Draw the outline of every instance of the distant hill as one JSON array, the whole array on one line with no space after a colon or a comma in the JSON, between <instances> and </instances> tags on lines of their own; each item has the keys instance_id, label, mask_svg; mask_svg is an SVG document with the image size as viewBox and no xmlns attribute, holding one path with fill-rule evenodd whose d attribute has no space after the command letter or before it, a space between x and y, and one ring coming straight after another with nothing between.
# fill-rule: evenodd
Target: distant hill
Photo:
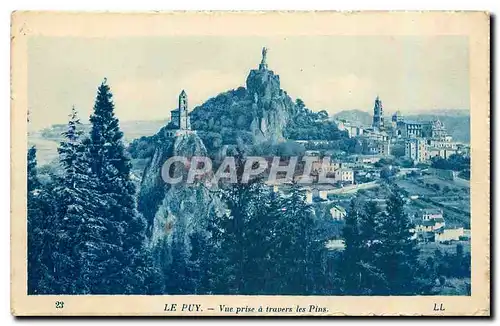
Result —
<instances>
[{"instance_id":1,"label":"distant hill","mask_svg":"<svg viewBox=\"0 0 500 326\"><path fill-rule=\"evenodd\" d=\"M150 135L155 133L162 127L166 124L166 120L139 120L135 121L120 121L120 128L124 134L124 138L126 142L130 142L134 139L146 135ZM58 143L62 140L61 134L66 130L67 126L66 124L56 124L33 133L33 135L39 135L46 140L52 140ZM90 130L90 124L82 124L82 128L85 134Z\"/></svg>"},{"instance_id":2,"label":"distant hill","mask_svg":"<svg viewBox=\"0 0 500 326\"><path fill-rule=\"evenodd\" d=\"M37 149L37 157L39 164L46 164L57 158L57 148L59 144L63 139L61 133L65 131L67 127L65 124L56 124L35 132L30 132L28 136L28 145L31 146L35 145ZM126 143L130 143L135 139L144 136L149 136L155 133L166 124L166 120L155 120L145 121L120 121L120 127L124 134L124 139ZM86 134L90 129L90 124L83 124L82 129Z\"/></svg>"},{"instance_id":3,"label":"distant hill","mask_svg":"<svg viewBox=\"0 0 500 326\"><path fill-rule=\"evenodd\" d=\"M412 115L404 116L410 119L420 121L426 121L430 120L439 119L445 126L447 130L448 134L452 136L454 140L464 142L470 142L470 116L468 115L465 116L461 115L450 115L428 114L419 114L417 115Z\"/></svg>"},{"instance_id":4,"label":"distant hill","mask_svg":"<svg viewBox=\"0 0 500 326\"><path fill-rule=\"evenodd\" d=\"M470 116L470 110L466 109L435 109L431 110L428 110L420 112L415 112L411 115L429 115L437 116L458 117L466 117Z\"/></svg>"},{"instance_id":5,"label":"distant hill","mask_svg":"<svg viewBox=\"0 0 500 326\"><path fill-rule=\"evenodd\" d=\"M373 120L372 114L366 111L359 110L357 109L353 109L351 110L344 110L337 113L333 115L333 118L339 120L344 120L354 122L362 126L370 126L372 123L372 118Z\"/></svg>"}]
</instances>

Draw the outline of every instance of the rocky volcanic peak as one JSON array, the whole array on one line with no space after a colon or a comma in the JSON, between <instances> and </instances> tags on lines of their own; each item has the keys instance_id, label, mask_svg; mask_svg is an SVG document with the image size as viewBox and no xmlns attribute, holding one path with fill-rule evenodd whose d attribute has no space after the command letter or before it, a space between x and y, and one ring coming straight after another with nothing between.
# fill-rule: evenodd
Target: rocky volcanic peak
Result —
<instances>
[{"instance_id":1,"label":"rocky volcanic peak","mask_svg":"<svg viewBox=\"0 0 500 326\"><path fill-rule=\"evenodd\" d=\"M251 70L246 80L246 88L242 87L222 93L194 109L191 115L192 124L194 129L218 132L223 132L223 129L236 130L240 132L249 132L255 143L266 141L283 141L283 131L295 109L295 105L291 98L280 87L280 77L271 70L267 69L264 59L259 68Z\"/></svg>"},{"instance_id":2,"label":"rocky volcanic peak","mask_svg":"<svg viewBox=\"0 0 500 326\"><path fill-rule=\"evenodd\" d=\"M256 142L269 141L277 142L283 140L283 131L294 109L294 104L290 97L280 88L280 83L279 76L274 74L272 70L252 70L249 75L246 82L249 96L253 97L252 109L255 114L252 122L250 128Z\"/></svg>"},{"instance_id":3,"label":"rocky volcanic peak","mask_svg":"<svg viewBox=\"0 0 500 326\"><path fill-rule=\"evenodd\" d=\"M139 209L148 221L151 245L157 244L161 240L171 242L173 232L181 232L188 246L189 235L198 230L205 230L203 217L208 216L208 212L213 209L214 199L209 190L200 182L188 185L183 182L173 185L168 184L161 178L162 167L167 159L174 156L180 156L190 158L194 156L207 156L207 151L201 139L194 133L185 133L179 135L159 146L145 171L139 196ZM170 171L172 176L183 175L185 182L187 175L187 171L182 164Z\"/></svg>"},{"instance_id":4,"label":"rocky volcanic peak","mask_svg":"<svg viewBox=\"0 0 500 326\"><path fill-rule=\"evenodd\" d=\"M260 99L260 100L264 102L268 102L282 95L282 92L280 88L280 82L279 75L275 75L272 70L259 70L255 69L250 71L246 81L246 87L249 94Z\"/></svg>"}]
</instances>

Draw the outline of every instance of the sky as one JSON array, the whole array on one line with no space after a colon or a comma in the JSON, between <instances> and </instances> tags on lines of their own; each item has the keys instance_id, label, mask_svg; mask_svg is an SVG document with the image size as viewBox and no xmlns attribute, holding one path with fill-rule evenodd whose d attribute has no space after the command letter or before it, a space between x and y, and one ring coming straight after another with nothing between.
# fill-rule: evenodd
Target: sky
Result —
<instances>
[{"instance_id":1,"label":"sky","mask_svg":"<svg viewBox=\"0 0 500 326\"><path fill-rule=\"evenodd\" d=\"M82 121L86 121L91 113L98 85L106 78L114 97L116 115L121 120L158 120L169 118L170 110L176 107L178 94L185 88L189 98L190 109L221 92L243 86L250 70L259 67L262 46L268 47L267 61L270 69L280 76L281 86L293 99L301 98L310 109L317 111L325 109L331 114L346 109L372 110L375 97L379 94L386 113L398 110L404 113L437 109L469 109L469 75L468 38L459 36L397 36L309 36L271 37L249 36L242 37L198 36L105 38L53 37L32 36L28 43L28 100L31 130L41 129L57 123L66 123L72 106L79 111Z\"/></svg>"}]
</instances>

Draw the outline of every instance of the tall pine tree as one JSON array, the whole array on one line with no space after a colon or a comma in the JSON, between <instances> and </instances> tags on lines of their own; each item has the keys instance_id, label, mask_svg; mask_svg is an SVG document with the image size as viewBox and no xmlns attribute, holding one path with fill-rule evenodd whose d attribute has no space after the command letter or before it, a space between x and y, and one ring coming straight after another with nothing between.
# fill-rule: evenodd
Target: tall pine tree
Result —
<instances>
[{"instance_id":1,"label":"tall pine tree","mask_svg":"<svg viewBox=\"0 0 500 326\"><path fill-rule=\"evenodd\" d=\"M343 236L345 244L345 248L340 259L339 273L340 278L342 281L342 293L348 295L358 295L363 294L363 290L361 286L362 276L362 272L361 255L363 251L363 242L360 231L360 216L359 209L354 199L351 201L349 209L345 218L345 225L343 231Z\"/></svg>"},{"instance_id":2,"label":"tall pine tree","mask_svg":"<svg viewBox=\"0 0 500 326\"><path fill-rule=\"evenodd\" d=\"M386 280L386 286L380 290L377 294L384 295L411 295L420 294L422 289L422 284L420 283L416 273L418 265L418 257L419 251L416 245L416 240L412 239L411 224L408 216L404 211L404 202L401 196L397 192L393 192L387 202L387 208L385 213L381 215L379 230L378 235L380 243L376 250L378 254L377 261L377 266L383 274Z\"/></svg>"},{"instance_id":3,"label":"tall pine tree","mask_svg":"<svg viewBox=\"0 0 500 326\"><path fill-rule=\"evenodd\" d=\"M89 291L81 278L81 254L80 249L85 246L88 240L84 233L88 222L92 220L99 211L102 199L97 192L97 180L90 170L90 165L82 137L83 133L77 110L73 107L70 115L67 130L62 133L63 139L58 147L59 161L64 171L62 178L58 180L55 192L57 199L55 205L56 209L57 223L53 226L57 230L58 244L56 261L57 267L57 278L60 284L60 292L65 293L85 293Z\"/></svg>"},{"instance_id":4,"label":"tall pine tree","mask_svg":"<svg viewBox=\"0 0 500 326\"><path fill-rule=\"evenodd\" d=\"M38 179L37 168L36 148L33 146L27 151L27 219L28 227L27 231L28 241L28 294L48 294L57 293L58 289L55 285L53 256L57 253L56 247L57 243L54 226L55 223L54 218L52 190L42 185Z\"/></svg>"},{"instance_id":5,"label":"tall pine tree","mask_svg":"<svg viewBox=\"0 0 500 326\"><path fill-rule=\"evenodd\" d=\"M386 283L386 278L377 266L378 258L378 248L380 247L379 234L378 236L381 212L376 202L374 201L370 201L365 203L363 211L360 214L359 228L361 241L362 241L359 259L361 277L359 286L362 294L371 295L377 293L379 289L384 287Z\"/></svg>"},{"instance_id":6,"label":"tall pine tree","mask_svg":"<svg viewBox=\"0 0 500 326\"><path fill-rule=\"evenodd\" d=\"M92 179L96 180L94 192L100 201L99 207L83 226L80 231L85 241L82 247L82 278L87 290L91 293L122 294L143 293L144 271L143 260L145 233L145 222L136 211L135 194L135 187L130 178L131 163L124 146L118 120L115 116L111 92L106 80L99 86L93 112L89 119L92 125L89 139L85 141L87 161L89 162Z\"/></svg>"},{"instance_id":7,"label":"tall pine tree","mask_svg":"<svg viewBox=\"0 0 500 326\"><path fill-rule=\"evenodd\" d=\"M278 220L278 224L275 233L275 242L280 254L275 257L276 261L275 263L276 267L281 269L279 272L279 278L287 280L282 285L281 293L288 294L312 294L317 291L315 289L315 283L320 282L323 274L323 265L322 256L325 250L323 239L320 238L317 232L316 222L311 207L305 202L305 195L296 184L292 184L290 190L289 196L284 197L281 204L282 210Z\"/></svg>"}]
</instances>

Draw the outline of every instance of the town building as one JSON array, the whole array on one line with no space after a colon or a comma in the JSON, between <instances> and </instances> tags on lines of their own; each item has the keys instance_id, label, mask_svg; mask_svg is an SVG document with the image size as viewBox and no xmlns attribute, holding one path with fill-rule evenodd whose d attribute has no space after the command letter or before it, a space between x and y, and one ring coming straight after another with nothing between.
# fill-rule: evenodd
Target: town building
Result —
<instances>
[{"instance_id":1,"label":"town building","mask_svg":"<svg viewBox=\"0 0 500 326\"><path fill-rule=\"evenodd\" d=\"M410 138L406 140L405 145L405 156L410 159L412 159L415 163L419 163L427 161L427 150L425 140L421 138Z\"/></svg>"},{"instance_id":2,"label":"town building","mask_svg":"<svg viewBox=\"0 0 500 326\"><path fill-rule=\"evenodd\" d=\"M390 140L387 141L382 142L378 142L377 147L377 154L379 155L386 156L390 156L391 144Z\"/></svg>"},{"instance_id":3,"label":"town building","mask_svg":"<svg viewBox=\"0 0 500 326\"><path fill-rule=\"evenodd\" d=\"M444 136L446 137L434 138L428 138L427 141L427 145L431 147L438 148L444 148L457 149L458 144L454 142L452 142L452 137L450 136Z\"/></svg>"},{"instance_id":4,"label":"town building","mask_svg":"<svg viewBox=\"0 0 500 326\"><path fill-rule=\"evenodd\" d=\"M444 180L448 180L452 181L456 179L458 177L459 171L456 171L443 169L429 168L428 171L429 172L433 175L437 176L439 178Z\"/></svg>"},{"instance_id":5,"label":"town building","mask_svg":"<svg viewBox=\"0 0 500 326\"><path fill-rule=\"evenodd\" d=\"M353 123L341 120L336 120L335 122L337 126L337 128L341 131L346 131L348 135L349 138L355 137L362 136L364 132L364 128Z\"/></svg>"},{"instance_id":6,"label":"town building","mask_svg":"<svg viewBox=\"0 0 500 326\"><path fill-rule=\"evenodd\" d=\"M459 154L470 155L470 147L459 143L453 142L452 137L448 134L444 124L438 119L424 121L414 120L404 118L400 111L396 111L391 117L390 124L386 124L384 120L382 102L377 95L373 110L372 125L367 128L363 128L350 121L340 120L336 121L338 128L347 132L350 137L359 137L363 147L363 154L386 156L391 156L391 144L400 139L405 145L405 156L417 163L427 163L434 157L448 158L451 154Z\"/></svg>"},{"instance_id":7,"label":"town building","mask_svg":"<svg viewBox=\"0 0 500 326\"><path fill-rule=\"evenodd\" d=\"M445 221L443 217L443 212L439 209L423 209L420 213L420 217L419 222L415 223L415 227L413 230L414 234L414 238L418 239L424 242L435 242L435 233L444 231L445 225Z\"/></svg>"},{"instance_id":8,"label":"town building","mask_svg":"<svg viewBox=\"0 0 500 326\"><path fill-rule=\"evenodd\" d=\"M374 164L381 160L381 159L385 157L381 155L353 155L352 157L354 161L356 164L355 166L357 166L365 164Z\"/></svg>"},{"instance_id":9,"label":"town building","mask_svg":"<svg viewBox=\"0 0 500 326\"><path fill-rule=\"evenodd\" d=\"M312 162L312 172L317 173L325 172L328 173L333 173L334 171L343 167L343 163L341 162L335 161L331 161L324 165L323 160L320 160Z\"/></svg>"},{"instance_id":10,"label":"town building","mask_svg":"<svg viewBox=\"0 0 500 326\"><path fill-rule=\"evenodd\" d=\"M338 220L336 221L344 220L347 214L346 210L342 207L338 205L334 205L331 209L330 207L330 214L333 220Z\"/></svg>"},{"instance_id":11,"label":"town building","mask_svg":"<svg viewBox=\"0 0 500 326\"><path fill-rule=\"evenodd\" d=\"M335 182L346 183L354 183L354 171L351 169L345 168L341 168L334 171L334 178Z\"/></svg>"},{"instance_id":12,"label":"town building","mask_svg":"<svg viewBox=\"0 0 500 326\"><path fill-rule=\"evenodd\" d=\"M389 136L387 133L387 132L379 130L379 129L372 128L368 128L364 130L362 136L367 139L377 141L389 141Z\"/></svg>"},{"instance_id":13,"label":"town building","mask_svg":"<svg viewBox=\"0 0 500 326\"><path fill-rule=\"evenodd\" d=\"M446 129L444 125L439 119L436 119L431 122L429 122L422 124L422 128L423 136L426 137L438 139L442 139L448 136L447 133Z\"/></svg>"},{"instance_id":14,"label":"town building","mask_svg":"<svg viewBox=\"0 0 500 326\"><path fill-rule=\"evenodd\" d=\"M416 223L415 227L412 231L414 232L413 238L423 242L434 242L465 241L470 240L470 230L462 228L464 227L450 229L446 228L445 221L443 217L443 211L440 209L423 209L420 213L421 219Z\"/></svg>"},{"instance_id":15,"label":"town building","mask_svg":"<svg viewBox=\"0 0 500 326\"><path fill-rule=\"evenodd\" d=\"M364 154L373 155L387 156L390 155L390 140L383 141L381 140L366 140L364 144L364 146L363 150Z\"/></svg>"},{"instance_id":16,"label":"town building","mask_svg":"<svg viewBox=\"0 0 500 326\"><path fill-rule=\"evenodd\" d=\"M393 129L396 129L397 127L397 123L402 121L404 120L403 116L399 110L392 115L391 121L391 125Z\"/></svg>"},{"instance_id":17,"label":"town building","mask_svg":"<svg viewBox=\"0 0 500 326\"><path fill-rule=\"evenodd\" d=\"M418 121L410 120L402 120L397 122L396 127L396 136L399 138L421 137L422 137L422 132L423 126L422 122Z\"/></svg>"},{"instance_id":18,"label":"town building","mask_svg":"<svg viewBox=\"0 0 500 326\"><path fill-rule=\"evenodd\" d=\"M421 209L422 219L424 221L428 220L443 219L443 211L440 209L423 209L422 211Z\"/></svg>"}]
</instances>

